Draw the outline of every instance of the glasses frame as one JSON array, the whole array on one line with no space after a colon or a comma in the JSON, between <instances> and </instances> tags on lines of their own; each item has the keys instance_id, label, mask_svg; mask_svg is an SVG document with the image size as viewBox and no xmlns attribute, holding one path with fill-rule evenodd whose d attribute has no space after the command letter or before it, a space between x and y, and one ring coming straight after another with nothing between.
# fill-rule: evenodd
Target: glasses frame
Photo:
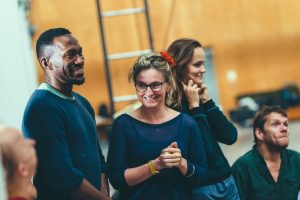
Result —
<instances>
[{"instance_id":1,"label":"glasses frame","mask_svg":"<svg viewBox=\"0 0 300 200\"><path fill-rule=\"evenodd\" d=\"M166 81L160 82L156 81L154 82L153 82L150 84L149 85L142 82L139 82L135 83L135 88L137 92L142 93L144 93L148 90L149 86L152 91L153 92L158 92L162 90L162 86L165 82L166 84ZM137 87L138 84L142 84L142 85L146 86L144 90L139 90ZM153 89L154 85L155 84L159 84L159 88L155 89Z\"/></svg>"}]
</instances>

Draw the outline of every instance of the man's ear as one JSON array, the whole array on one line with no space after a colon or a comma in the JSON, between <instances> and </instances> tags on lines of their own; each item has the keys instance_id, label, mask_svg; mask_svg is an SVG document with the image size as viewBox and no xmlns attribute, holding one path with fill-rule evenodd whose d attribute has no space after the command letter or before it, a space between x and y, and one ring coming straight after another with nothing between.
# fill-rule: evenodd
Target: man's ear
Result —
<instances>
[{"instance_id":1,"label":"man's ear","mask_svg":"<svg viewBox=\"0 0 300 200\"><path fill-rule=\"evenodd\" d=\"M48 69L52 70L53 69L49 59L46 57L42 57L40 60L40 62L42 66L45 70Z\"/></svg>"},{"instance_id":2,"label":"man's ear","mask_svg":"<svg viewBox=\"0 0 300 200\"><path fill-rule=\"evenodd\" d=\"M261 129L257 128L256 127L255 132L256 138L259 140L263 140L264 136L264 133Z\"/></svg>"},{"instance_id":3,"label":"man's ear","mask_svg":"<svg viewBox=\"0 0 300 200\"><path fill-rule=\"evenodd\" d=\"M19 174L24 177L28 176L29 172L28 167L27 165L23 163L19 163L17 169Z\"/></svg>"}]
</instances>

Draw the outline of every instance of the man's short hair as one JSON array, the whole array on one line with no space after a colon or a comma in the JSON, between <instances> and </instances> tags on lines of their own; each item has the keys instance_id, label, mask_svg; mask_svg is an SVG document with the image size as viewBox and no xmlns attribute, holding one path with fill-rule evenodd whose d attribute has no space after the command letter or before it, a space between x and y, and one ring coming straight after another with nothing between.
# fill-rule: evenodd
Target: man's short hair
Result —
<instances>
[{"instance_id":1,"label":"man's short hair","mask_svg":"<svg viewBox=\"0 0 300 200\"><path fill-rule=\"evenodd\" d=\"M256 113L256 115L254 119L253 126L254 142L257 143L257 138L255 134L255 131L257 128L261 130L262 131L264 131L264 125L267 119L267 116L271 114L272 113L276 113L280 114L285 117L287 118L288 116L285 110L283 109L279 106L263 106L261 110L260 111Z\"/></svg>"},{"instance_id":2,"label":"man's short hair","mask_svg":"<svg viewBox=\"0 0 300 200\"><path fill-rule=\"evenodd\" d=\"M72 34L70 31L64 28L55 28L47 30L40 35L37 41L36 46L36 52L38 60L43 56L43 51L46 46L52 44L55 37L61 36L63 35Z\"/></svg>"}]
</instances>

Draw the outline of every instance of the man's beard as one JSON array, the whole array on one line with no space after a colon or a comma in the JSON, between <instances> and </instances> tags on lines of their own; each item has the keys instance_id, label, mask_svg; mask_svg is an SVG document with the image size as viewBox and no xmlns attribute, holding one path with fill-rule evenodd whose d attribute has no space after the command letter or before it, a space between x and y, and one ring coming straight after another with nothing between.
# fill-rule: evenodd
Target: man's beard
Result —
<instances>
[{"instance_id":1,"label":"man's beard","mask_svg":"<svg viewBox=\"0 0 300 200\"><path fill-rule=\"evenodd\" d=\"M272 152L281 152L287 148L289 144L289 143L281 145L279 144L275 144L270 142L266 142L265 144L269 151Z\"/></svg>"},{"instance_id":2,"label":"man's beard","mask_svg":"<svg viewBox=\"0 0 300 200\"><path fill-rule=\"evenodd\" d=\"M70 81L71 81L73 85L81 85L85 82L85 78L83 77L79 79L70 79Z\"/></svg>"},{"instance_id":3,"label":"man's beard","mask_svg":"<svg viewBox=\"0 0 300 200\"><path fill-rule=\"evenodd\" d=\"M85 81L85 77L83 76L78 78L74 78L72 75L72 71L69 70L69 67L66 71L64 67L63 71L68 83L74 85L82 85Z\"/></svg>"}]
</instances>

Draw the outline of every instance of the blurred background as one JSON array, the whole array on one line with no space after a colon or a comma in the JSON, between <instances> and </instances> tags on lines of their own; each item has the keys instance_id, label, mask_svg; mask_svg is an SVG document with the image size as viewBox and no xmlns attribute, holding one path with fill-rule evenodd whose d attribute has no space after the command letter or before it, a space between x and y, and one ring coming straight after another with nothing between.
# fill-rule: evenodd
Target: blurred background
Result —
<instances>
[{"instance_id":1,"label":"blurred background","mask_svg":"<svg viewBox=\"0 0 300 200\"><path fill-rule=\"evenodd\" d=\"M128 107L134 98L134 87L127 82L127 74L136 57L108 60L103 51L103 44L106 44L106 54L118 54L124 52L152 49L156 51L165 50L171 42L178 38L187 37L199 40L205 48L207 55L207 69L206 80L213 98L240 129L240 133L249 136L245 141L252 145L251 119L258 108L263 104L280 105L287 109L292 126L293 146L299 150L300 142L297 135L300 128L297 121L300 117L299 78L300 66L300 1L296 0L225 0L147 0L33 0L0 0L0 40L1 44L0 85L0 123L6 124L20 128L23 111L30 95L33 91L43 80L43 73L37 62L35 54L35 44L38 36L47 29L55 27L64 27L70 30L80 42L85 58L85 71L86 81L84 85L74 89L90 101L97 115L101 114L100 109L104 117ZM143 12L102 18L102 30L99 16L101 12L113 15L117 13L106 12L119 10L145 7L145 1L148 6ZM111 101L115 97L126 95L125 101L121 100ZM103 132L108 131L106 124L100 124L99 128ZM106 60L109 66L109 73L105 66ZM101 38L101 31L106 38ZM241 145L245 147L249 150L249 146Z\"/></svg>"}]
</instances>

